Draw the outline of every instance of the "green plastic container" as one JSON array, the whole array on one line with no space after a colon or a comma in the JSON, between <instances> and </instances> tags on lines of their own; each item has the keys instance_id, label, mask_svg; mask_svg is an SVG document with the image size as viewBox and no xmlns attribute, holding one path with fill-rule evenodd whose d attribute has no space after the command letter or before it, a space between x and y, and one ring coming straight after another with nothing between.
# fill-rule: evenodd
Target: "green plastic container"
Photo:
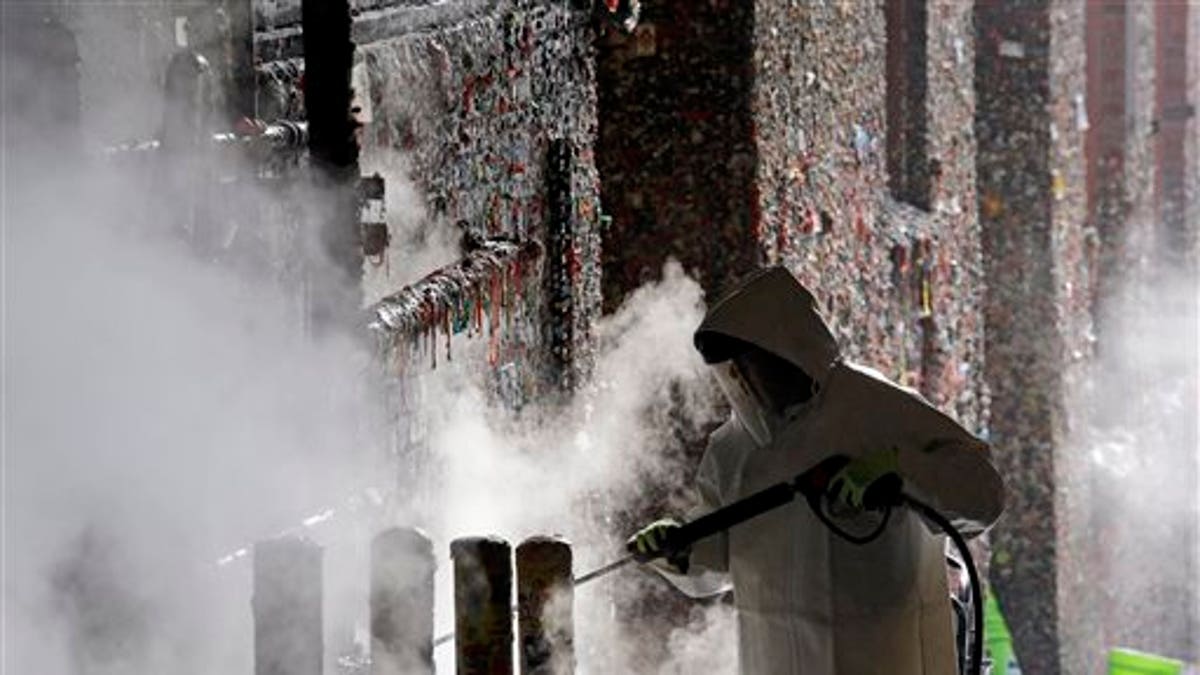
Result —
<instances>
[{"instance_id":1,"label":"green plastic container","mask_svg":"<svg viewBox=\"0 0 1200 675\"><path fill-rule=\"evenodd\" d=\"M1109 651L1108 664L1108 675L1180 675L1183 671L1183 662L1129 649L1113 649Z\"/></svg>"},{"instance_id":2,"label":"green plastic container","mask_svg":"<svg viewBox=\"0 0 1200 675\"><path fill-rule=\"evenodd\" d=\"M994 591L987 595L984 608L984 643L987 655L992 663L991 675L1020 675L1021 672L1013 650L1012 638L1004 618L1000 610Z\"/></svg>"}]
</instances>

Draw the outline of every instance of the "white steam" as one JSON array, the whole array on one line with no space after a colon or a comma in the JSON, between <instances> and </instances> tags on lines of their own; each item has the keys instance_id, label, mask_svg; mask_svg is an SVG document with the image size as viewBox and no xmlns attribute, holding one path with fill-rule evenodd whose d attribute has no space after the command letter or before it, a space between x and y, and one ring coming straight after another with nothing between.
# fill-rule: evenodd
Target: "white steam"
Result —
<instances>
[{"instance_id":1,"label":"white steam","mask_svg":"<svg viewBox=\"0 0 1200 675\"><path fill-rule=\"evenodd\" d=\"M691 347L691 334L703 313L700 286L684 276L678 264L669 264L663 280L638 290L616 314L602 321L595 385L563 409L535 405L522 411L519 419L489 404L478 373L483 357L470 351L482 344L465 343L452 363L423 375L428 405L422 410L431 433L430 444L442 465L442 491L445 501L437 528L451 536L492 532L515 536L555 530L569 535L561 515L599 490L611 497L626 497L656 473L661 463L660 452L669 448L674 422L668 418L674 386L684 392L682 420L699 425L709 410L702 362Z\"/></svg>"},{"instance_id":2,"label":"white steam","mask_svg":"<svg viewBox=\"0 0 1200 675\"><path fill-rule=\"evenodd\" d=\"M231 267L198 258L154 209L177 200L165 182L121 175L106 165L46 153L5 158L3 218L4 672L45 674L252 672L250 546L284 532L301 533L324 544L327 672L352 636L363 642L367 549L371 536L391 524L417 524L433 533L439 557L438 628L449 628L448 542L456 536L498 534L515 544L533 534L562 534L575 543L577 573L622 555L617 515L644 501L646 488L686 484L695 468L681 456L680 438L711 418L711 388L690 337L703 312L701 289L674 264L598 327L600 344L593 383L564 406L531 402L517 415L489 397L485 341L456 338L455 360L430 372L420 365L406 372L421 393L420 416L432 461L422 475L402 474L379 446L383 394L373 389L381 366L349 339L313 338L303 325L301 292L260 269L249 279ZM458 233L450 224L429 222L398 158L375 156L363 168L386 173L393 244L388 258L367 269L365 296L369 302L453 260ZM581 672L646 672L645 639L622 623L649 580L629 568L578 592L575 608ZM733 638L730 609L697 607L670 635L668 673L732 671ZM84 78L86 126L95 145L118 109L159 110L158 104ZM90 71L104 70L103 49L120 31L106 24L81 41ZM158 91L158 74L145 74L138 90Z\"/></svg>"},{"instance_id":3,"label":"white steam","mask_svg":"<svg viewBox=\"0 0 1200 675\"><path fill-rule=\"evenodd\" d=\"M713 403L702 361L691 346L691 334L703 315L702 291L675 263L669 263L661 280L637 290L620 310L601 321L595 383L564 407L528 406L517 416L488 402L479 371L482 344L455 345L455 360L423 375L424 406L420 409L436 468L434 504L419 505L416 511L432 514L423 526L432 530L438 551L446 551L449 541L459 536L500 535L515 545L529 535L560 534L574 543L577 575L624 555L613 525L617 510L640 499L646 487L685 484L695 468L681 461L676 433L681 426L695 427L710 419ZM641 593L640 572L631 569L578 591L576 598L576 640L581 672L639 672L631 665L639 662L637 635L624 635L616 605L634 600ZM451 586L444 563L439 578L439 633L451 630ZM689 625L699 631L729 628L730 623L696 617ZM439 650L439 670L451 670L452 646ZM690 628L685 624L672 639L682 645ZM725 652L732 652L732 634L717 642ZM705 663L714 656L707 647ZM692 655L681 647L682 659Z\"/></svg>"},{"instance_id":4,"label":"white steam","mask_svg":"<svg viewBox=\"0 0 1200 675\"><path fill-rule=\"evenodd\" d=\"M247 548L256 540L296 530L326 544L327 660L365 619L365 544L387 522L414 522L411 513L393 512L386 521L371 507L389 487L410 488L409 480L434 481L437 502L420 505L442 553L453 536L500 533L515 544L531 534L560 533L575 541L578 572L622 554L606 512L637 499L644 485L684 483L693 468L679 461L675 430L707 420L712 402L701 363L689 342L702 313L701 289L674 264L600 326L596 384L562 409L530 405L517 417L485 396L483 339L456 345L453 366L408 371L423 379L425 417L436 473L392 480L374 445L371 410L379 404L364 383L373 364L349 343L309 340L297 326L293 296L281 289L236 278L226 269L198 260L168 235L143 231L128 215L144 198L144 186L87 175L70 185L76 198L67 204L41 192L6 208L5 447L6 666L18 673L250 672L252 634ZM579 592L576 615L581 671L616 672L637 661L635 636L623 635L613 607L637 598L639 573L631 570ZM721 613L680 626L672 640L682 658L713 653L685 648L688 631L728 630ZM439 624L448 629L450 585L441 555ZM732 635L718 642L731 651Z\"/></svg>"},{"instance_id":5,"label":"white steam","mask_svg":"<svg viewBox=\"0 0 1200 675\"><path fill-rule=\"evenodd\" d=\"M25 635L8 640L11 672L95 672L210 672L245 670L250 631L246 582L219 575L213 562L225 552L281 530L364 483L371 467L359 374L365 362L348 344L307 342L294 323L286 294L246 285L161 239L142 237L114 219L142 195L132 186L109 186L75 201L77 208L39 204L6 213L5 450L6 609L9 627Z\"/></svg>"},{"instance_id":6,"label":"white steam","mask_svg":"<svg viewBox=\"0 0 1200 675\"><path fill-rule=\"evenodd\" d=\"M1185 659L1195 659L1196 631L1200 626L1200 595L1196 586L1200 573L1200 499L1197 495L1200 460L1197 419L1198 300L1194 271L1166 263L1161 254L1144 256L1149 267L1130 270L1108 304L1099 328L1098 350L1075 400L1076 425L1069 442L1082 459L1072 469L1083 473L1071 480L1082 492L1079 496L1067 491L1064 498L1085 510L1089 578L1083 592L1094 594L1089 612L1100 619L1102 647L1126 646Z\"/></svg>"}]
</instances>

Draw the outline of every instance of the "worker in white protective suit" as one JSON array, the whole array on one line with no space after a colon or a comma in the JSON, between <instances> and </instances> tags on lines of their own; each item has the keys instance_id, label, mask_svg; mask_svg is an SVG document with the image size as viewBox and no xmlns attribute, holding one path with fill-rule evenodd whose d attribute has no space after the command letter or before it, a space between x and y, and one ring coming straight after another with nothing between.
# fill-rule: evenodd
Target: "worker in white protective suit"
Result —
<instances>
[{"instance_id":1,"label":"worker in white protective suit","mask_svg":"<svg viewBox=\"0 0 1200 675\"><path fill-rule=\"evenodd\" d=\"M696 479L704 511L717 509L772 485L789 480L834 454L852 459L831 481L826 503L846 523L872 515L863 508L863 494L879 479L900 477L904 492L942 512L969 538L987 529L1003 512L1004 484L989 460L989 446L930 405L914 391L895 385L873 370L846 362L813 297L786 269L775 267L760 271L712 307L695 335L696 346L715 372L735 414L712 434ZM738 615L741 672L747 675L871 675L953 675L957 670L943 536L909 509L896 508L880 537L861 546L839 538L817 519L802 498L697 543L672 561L657 559L653 568L690 596L705 597L732 589ZM651 558L678 522L662 519L640 530L629 543Z\"/></svg>"}]
</instances>

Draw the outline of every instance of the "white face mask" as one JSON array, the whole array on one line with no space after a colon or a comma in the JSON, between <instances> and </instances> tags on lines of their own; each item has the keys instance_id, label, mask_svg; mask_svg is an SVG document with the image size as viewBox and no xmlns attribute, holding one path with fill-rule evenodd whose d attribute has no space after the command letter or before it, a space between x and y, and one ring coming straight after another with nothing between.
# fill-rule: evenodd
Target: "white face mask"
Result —
<instances>
[{"instance_id":1,"label":"white face mask","mask_svg":"<svg viewBox=\"0 0 1200 675\"><path fill-rule=\"evenodd\" d=\"M712 365L719 385L741 424L759 447L767 447L772 441L774 429L778 424L765 402L760 400L757 394L741 374L739 369L732 359Z\"/></svg>"}]
</instances>

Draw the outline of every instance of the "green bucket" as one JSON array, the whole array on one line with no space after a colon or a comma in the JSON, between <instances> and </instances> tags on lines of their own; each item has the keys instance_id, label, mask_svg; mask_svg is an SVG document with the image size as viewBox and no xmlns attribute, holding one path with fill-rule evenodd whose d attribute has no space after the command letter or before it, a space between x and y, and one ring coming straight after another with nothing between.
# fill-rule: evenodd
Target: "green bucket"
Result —
<instances>
[{"instance_id":1,"label":"green bucket","mask_svg":"<svg viewBox=\"0 0 1200 675\"><path fill-rule=\"evenodd\" d=\"M1183 671L1183 662L1129 649L1113 649L1109 651L1108 664L1108 675L1180 675Z\"/></svg>"},{"instance_id":2,"label":"green bucket","mask_svg":"<svg viewBox=\"0 0 1200 675\"><path fill-rule=\"evenodd\" d=\"M991 663L991 675L1020 675L1020 669L1013 650L1012 638L993 591L987 595L984 608L984 640L986 651Z\"/></svg>"}]
</instances>

